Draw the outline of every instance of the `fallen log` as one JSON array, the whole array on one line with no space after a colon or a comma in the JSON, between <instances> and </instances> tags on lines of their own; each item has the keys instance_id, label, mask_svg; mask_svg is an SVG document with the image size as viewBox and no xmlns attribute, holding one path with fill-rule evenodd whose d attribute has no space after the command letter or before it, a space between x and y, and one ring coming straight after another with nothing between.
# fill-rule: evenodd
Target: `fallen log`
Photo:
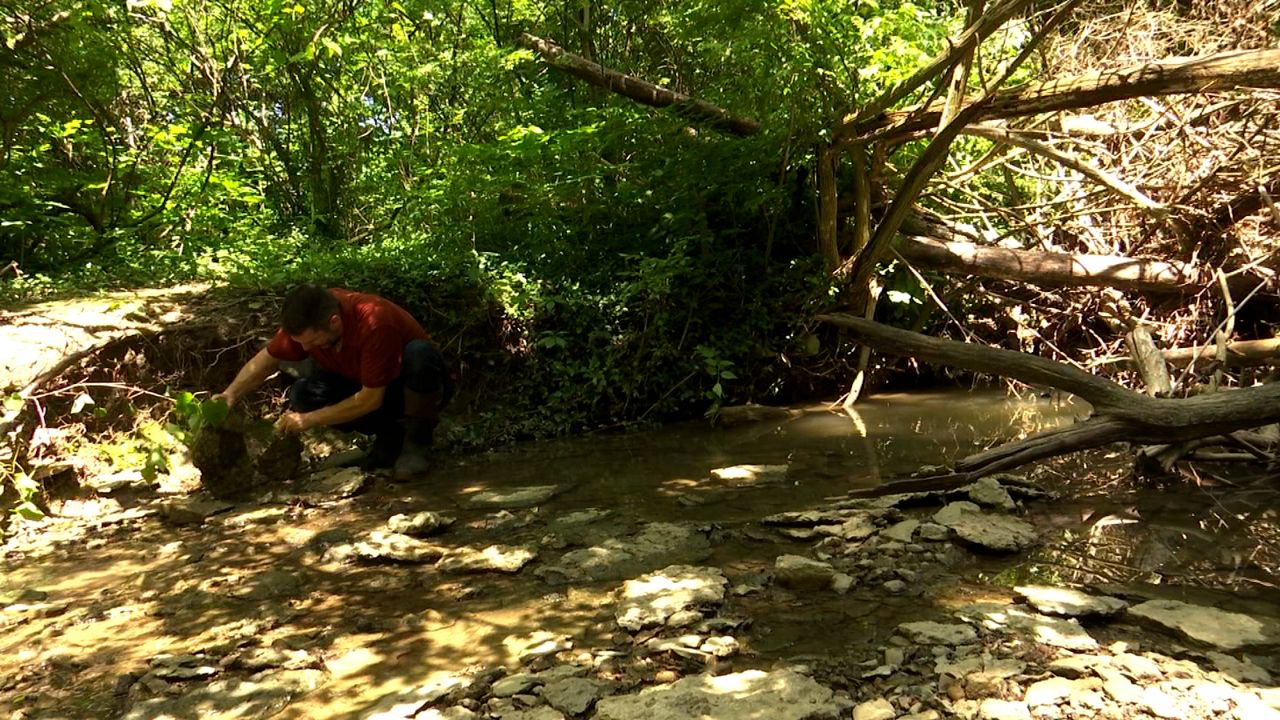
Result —
<instances>
[{"instance_id":1,"label":"fallen log","mask_svg":"<svg viewBox=\"0 0 1280 720\"><path fill-rule=\"evenodd\" d=\"M1280 360L1280 338L1258 340L1251 340L1231 342L1226 345L1225 361L1228 366L1241 366L1265 364ZM1161 354L1166 363L1181 368L1196 362L1210 362L1218 360L1218 349L1216 343L1202 346L1164 349Z\"/></svg>"},{"instance_id":2,"label":"fallen log","mask_svg":"<svg viewBox=\"0 0 1280 720\"><path fill-rule=\"evenodd\" d=\"M995 94L975 120L1018 117L1056 111L1090 107L1118 100L1176 94L1189 94L1243 88L1280 88L1280 49L1235 51L1194 58L1172 58L1003 90ZM865 119L852 112L836 130L836 142L852 142L872 138L901 140L936 128L945 109L945 101L939 100L925 106L884 113Z\"/></svg>"},{"instance_id":3,"label":"fallen log","mask_svg":"<svg viewBox=\"0 0 1280 720\"><path fill-rule=\"evenodd\" d=\"M817 315L816 320L833 324L849 331L857 340L876 349L985 374L1013 378L1030 384L1051 386L1081 397L1094 408L1090 418L1071 426L1044 431L965 458L956 464L956 483L1016 467L1031 462L1117 442L1167 443L1225 434L1280 421L1280 383L1230 390L1186 398L1157 398L1138 393L1068 365L1024 353L926 336L845 314Z\"/></svg>"},{"instance_id":4,"label":"fallen log","mask_svg":"<svg viewBox=\"0 0 1280 720\"><path fill-rule=\"evenodd\" d=\"M751 118L735 115L724 109L710 103L629 75L612 70L565 50L557 44L522 31L516 38L517 44L538 53L558 69L593 85L604 88L646 105L662 108L670 107L685 117L740 136L758 135L761 128L759 122Z\"/></svg>"},{"instance_id":5,"label":"fallen log","mask_svg":"<svg viewBox=\"0 0 1280 720\"><path fill-rule=\"evenodd\" d=\"M1195 267L1187 264L1129 257L1030 251L981 246L970 242L944 241L922 236L900 235L893 246L903 258L919 267L947 272L1018 281L1048 287L1097 286L1138 291L1174 293L1199 286L1202 276Z\"/></svg>"}]
</instances>

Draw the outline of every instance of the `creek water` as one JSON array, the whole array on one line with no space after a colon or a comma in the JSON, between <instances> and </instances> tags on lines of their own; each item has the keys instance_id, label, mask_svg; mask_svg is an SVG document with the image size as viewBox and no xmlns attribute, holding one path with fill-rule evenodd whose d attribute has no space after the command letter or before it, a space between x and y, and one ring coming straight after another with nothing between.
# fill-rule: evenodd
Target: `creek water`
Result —
<instances>
[{"instance_id":1,"label":"creek water","mask_svg":"<svg viewBox=\"0 0 1280 720\"><path fill-rule=\"evenodd\" d=\"M118 692L122 676L142 673L157 653L198 653L221 657L249 642L305 652L325 669L325 682L272 716L283 718L364 718L382 697L448 672L518 663L512 638L540 631L568 637L577 651L624 650L629 642L613 621L612 600L618 581L549 585L531 572L573 544L558 522L590 508L611 513L601 532L621 536L647 522L694 523L711 541L710 556L698 563L721 568L733 584L766 578L780 554L812 555L812 545L768 531L758 521L777 512L819 509L845 494L1087 415L1087 406L1050 397L1013 398L996 391L878 394L848 413L817 406L791 408L786 416L727 429L689 422L631 434L586 436L531 444L500 452L444 458L428 482L403 486L378 482L362 496L317 506L245 504L194 527L173 527L153 517L111 525L89 518L53 519L33 545L10 544L4 555L5 589L36 588L69 607L61 613L9 624L0 641L0 677L19 678L0 687L35 717L110 717L122 713L129 694ZM1127 454L1099 452L1032 469L1034 479L1058 493L1058 500L1028 504L1028 516L1045 540L1037 551L1011 556L986 556L957 549L937 570L906 582L906 591L892 592L875 583L844 594L775 590L731 597L722 612L747 620L736 632L744 650L717 669L767 668L793 662L852 663L863 661L901 622L934 617L949 604L988 595L1008 596L1011 585L1029 581L1177 585L1176 594L1234 589L1214 596L1218 606L1273 604L1276 526L1274 491L1245 488L1139 488L1127 480ZM443 511L459 520L438 542L484 546L491 543L537 547L540 559L520 573L453 576L412 565L342 566L319 563L310 548L318 537L352 535L381 528L391 514L419 510ZM537 507L499 511L467 508L474 493L555 484L561 492ZM789 466L785 483L713 480L711 469L746 464ZM626 671L651 675L662 668L642 662ZM127 503L145 509L153 499L141 496Z\"/></svg>"}]
</instances>

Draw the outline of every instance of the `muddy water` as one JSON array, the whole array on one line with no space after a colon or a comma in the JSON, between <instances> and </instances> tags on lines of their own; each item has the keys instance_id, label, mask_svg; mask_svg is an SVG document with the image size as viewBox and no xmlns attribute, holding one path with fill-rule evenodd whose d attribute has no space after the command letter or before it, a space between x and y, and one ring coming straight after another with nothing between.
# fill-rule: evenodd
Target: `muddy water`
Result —
<instances>
[{"instance_id":1,"label":"muddy water","mask_svg":"<svg viewBox=\"0 0 1280 720\"><path fill-rule=\"evenodd\" d=\"M34 541L9 543L2 589L36 588L63 610L0 616L0 700L42 718L111 718L150 692L129 685L158 653L204 653L224 677L246 676L229 665L237 649L252 645L304 652L302 665L323 669L321 685L274 715L281 718L363 718L385 696L467 668L518 665L512 638L542 630L570 637L577 651L627 653L632 641L614 625L610 599L618 582L552 585L537 579L538 561L517 575L444 575L424 566L339 566L321 561L316 542L379 529L391 514L433 509L456 516L459 522L437 540L444 545L522 545L539 548L539 562L551 562L576 541L556 521L588 507L611 511L603 533L620 536L650 521L694 523L710 537L713 551L704 564L720 566L733 584L762 578L780 554L812 555L812 542L792 542L759 526L760 517L782 511L821 508L833 498L930 464L943 464L993 444L1068 421L1087 410L1048 399L1013 400L996 393L878 395L849 415L819 407L795 408L788 418L724 430L693 422L631 435L580 437L476 456L445 458L429 483L407 487L378 482L362 496L315 506L246 504L195 527L174 527L155 518L56 519ZM778 590L731 597L721 614L750 619L737 634L744 651L714 669L770 668L785 662L858 662L900 622L928 617L961 598L1006 593L1009 583L1029 579L1125 581L1190 571L1202 558L1185 561L1178 548L1144 564L1109 556L1101 548L1136 543L1118 532L1141 533L1153 515L1122 503L1105 506L1100 493L1096 503L1087 498L1032 509L1050 542L1032 555L992 559L958 551L945 570L896 595L873 585L842 595ZM539 507L501 511L467 509L466 499L478 491L552 484L564 491ZM787 464L786 484L757 486L711 480L710 469L739 464ZM1063 483L1116 474L1120 462L1099 454L1086 466L1050 469L1047 477ZM643 684L665 669L661 662L643 658L617 666L618 679ZM123 499L125 507L146 512L156 498ZM175 694L195 686L189 681L170 686ZM1246 551L1257 538L1243 537L1237 544Z\"/></svg>"}]
</instances>

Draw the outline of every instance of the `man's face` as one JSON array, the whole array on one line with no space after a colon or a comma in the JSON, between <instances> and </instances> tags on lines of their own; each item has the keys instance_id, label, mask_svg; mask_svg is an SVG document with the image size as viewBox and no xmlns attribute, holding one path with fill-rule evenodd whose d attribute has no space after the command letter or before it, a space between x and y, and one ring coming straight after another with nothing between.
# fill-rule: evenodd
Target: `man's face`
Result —
<instances>
[{"instance_id":1,"label":"man's face","mask_svg":"<svg viewBox=\"0 0 1280 720\"><path fill-rule=\"evenodd\" d=\"M291 336L294 341L300 344L305 351L310 352L317 349L328 349L337 345L342 336L342 328L341 317L336 314L330 317L328 328L316 329L308 329L298 336Z\"/></svg>"}]
</instances>

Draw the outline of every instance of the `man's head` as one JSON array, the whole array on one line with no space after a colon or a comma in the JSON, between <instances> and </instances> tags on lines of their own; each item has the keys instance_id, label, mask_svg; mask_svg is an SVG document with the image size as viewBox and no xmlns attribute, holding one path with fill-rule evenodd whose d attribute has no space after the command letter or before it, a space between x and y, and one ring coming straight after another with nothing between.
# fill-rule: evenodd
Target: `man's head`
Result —
<instances>
[{"instance_id":1,"label":"man's head","mask_svg":"<svg viewBox=\"0 0 1280 720\"><path fill-rule=\"evenodd\" d=\"M329 290L310 284L295 287L285 297L282 308L282 326L286 333L307 351L335 346L342 338L342 322L339 303Z\"/></svg>"}]
</instances>

